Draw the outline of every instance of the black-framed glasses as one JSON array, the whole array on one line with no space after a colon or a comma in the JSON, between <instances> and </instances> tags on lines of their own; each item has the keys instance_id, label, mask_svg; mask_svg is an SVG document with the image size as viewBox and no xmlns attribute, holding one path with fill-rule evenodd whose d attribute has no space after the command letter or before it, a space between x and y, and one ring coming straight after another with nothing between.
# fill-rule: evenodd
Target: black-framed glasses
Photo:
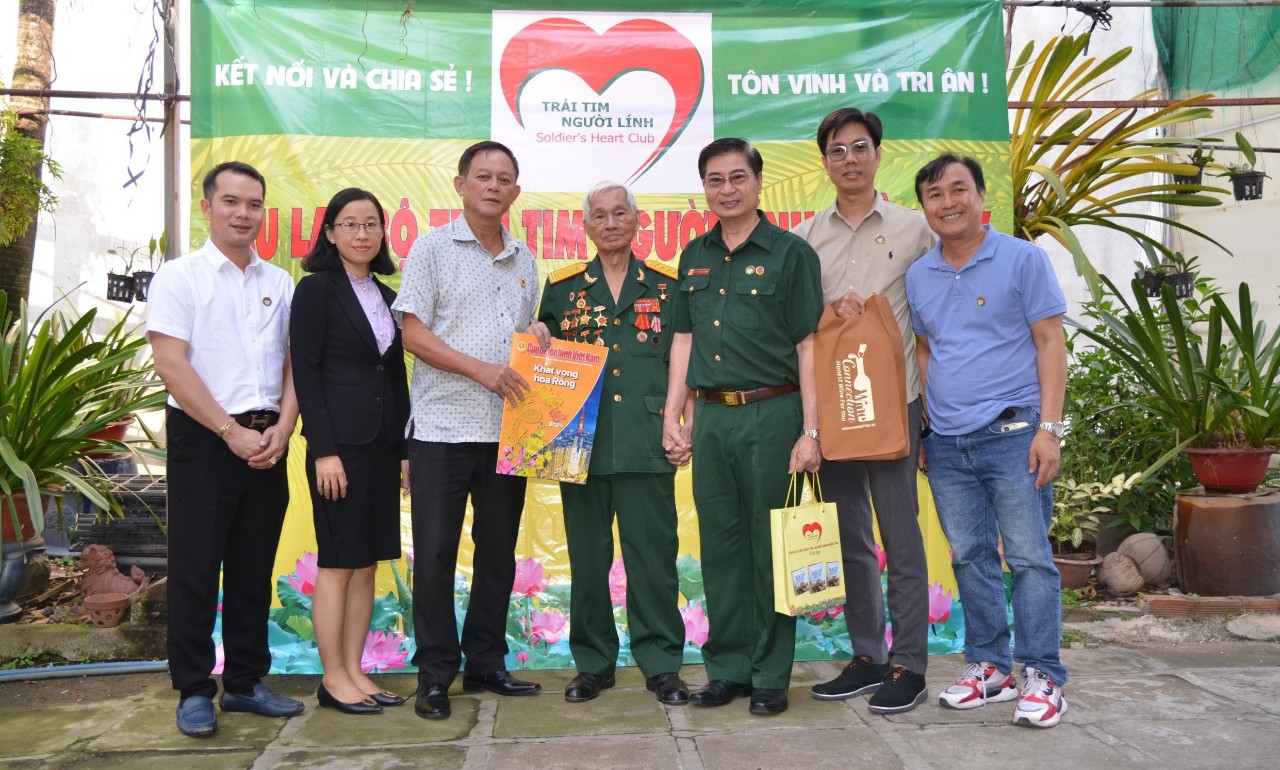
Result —
<instances>
[{"instance_id":1,"label":"black-framed glasses","mask_svg":"<svg viewBox=\"0 0 1280 770\"><path fill-rule=\"evenodd\" d=\"M366 233L373 234L382 231L382 225L377 222L360 223L354 222L340 222L332 224L334 228L352 234L359 232L362 228Z\"/></svg>"},{"instance_id":2,"label":"black-framed glasses","mask_svg":"<svg viewBox=\"0 0 1280 770\"><path fill-rule=\"evenodd\" d=\"M870 142L864 141L859 141L848 145L832 144L828 145L825 154L828 159L834 162L844 160L848 154L857 159L863 159L870 155L874 148Z\"/></svg>"}]
</instances>

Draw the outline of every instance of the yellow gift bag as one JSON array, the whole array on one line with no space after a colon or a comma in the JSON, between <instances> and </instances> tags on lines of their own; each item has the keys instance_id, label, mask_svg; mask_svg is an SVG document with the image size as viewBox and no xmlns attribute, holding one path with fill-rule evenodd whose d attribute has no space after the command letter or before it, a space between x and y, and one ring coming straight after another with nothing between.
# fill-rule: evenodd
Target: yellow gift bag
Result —
<instances>
[{"instance_id":1,"label":"yellow gift bag","mask_svg":"<svg viewBox=\"0 0 1280 770\"><path fill-rule=\"evenodd\" d=\"M836 503L823 503L817 476L807 474L813 494L813 502L800 504L803 493L803 482L797 487L797 474L793 474L785 507L771 510L770 516L773 562L775 611L782 614L795 615L844 604L845 595Z\"/></svg>"}]
</instances>

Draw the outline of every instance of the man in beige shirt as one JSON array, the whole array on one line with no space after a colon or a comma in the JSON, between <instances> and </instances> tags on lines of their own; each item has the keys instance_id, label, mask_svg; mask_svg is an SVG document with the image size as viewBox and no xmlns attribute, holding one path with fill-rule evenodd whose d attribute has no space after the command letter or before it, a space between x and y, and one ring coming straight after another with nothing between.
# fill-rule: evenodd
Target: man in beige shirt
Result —
<instances>
[{"instance_id":1,"label":"man in beige shirt","mask_svg":"<svg viewBox=\"0 0 1280 770\"><path fill-rule=\"evenodd\" d=\"M842 319L863 312L866 298L876 293L889 300L902 334L906 366L906 397L911 437L910 453L900 460L824 462L819 475L828 500L838 505L847 599L845 617L855 657L836 679L812 687L814 698L836 701L870 693L869 710L878 714L909 711L927 698L924 676L927 663L928 596L926 555L918 523L917 474L918 437L913 427L923 425L919 376L905 282L906 269L933 246L935 238L921 213L889 203L875 188L875 176L881 160L882 125L877 115L843 107L824 117L816 135L825 170L836 190L836 202L793 230L816 250L821 260L823 298ZM872 525L872 502L887 559L893 636L891 657L885 637L885 610Z\"/></svg>"}]
</instances>

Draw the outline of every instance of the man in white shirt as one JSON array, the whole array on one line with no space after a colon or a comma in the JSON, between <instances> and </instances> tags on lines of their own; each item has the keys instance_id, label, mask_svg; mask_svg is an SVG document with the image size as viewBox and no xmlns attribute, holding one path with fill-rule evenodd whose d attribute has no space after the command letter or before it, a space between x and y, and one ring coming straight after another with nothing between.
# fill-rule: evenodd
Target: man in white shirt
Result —
<instances>
[{"instance_id":1,"label":"man in white shirt","mask_svg":"<svg viewBox=\"0 0 1280 770\"><path fill-rule=\"evenodd\" d=\"M425 719L444 719L450 715L448 690L465 658L464 692L488 690L503 695L529 695L541 690L540 685L515 679L506 669L506 622L515 570L514 549L524 502L526 478L495 473L504 398L517 403L530 386L508 364L513 333L524 331L534 319L538 295L537 270L532 253L502 225L502 219L519 193L518 168L513 152L498 142L486 141L470 146L461 156L454 185L462 200L462 217L418 238L411 249L399 294L392 308L402 326L404 348L415 356L410 396L409 455L411 476L424 481L413 490L412 509L414 552L414 631L419 682L414 711ZM454 618L454 588L458 546L468 497L474 512L472 538L475 545L470 601L459 641Z\"/></svg>"},{"instance_id":2,"label":"man in white shirt","mask_svg":"<svg viewBox=\"0 0 1280 770\"><path fill-rule=\"evenodd\" d=\"M182 733L199 738L216 733L213 630L219 603L219 576L221 572L224 652L222 709L286 718L302 712L304 704L272 692L263 682L271 663L267 634L274 558L289 497L284 457L297 417L288 349L288 320L294 282L284 270L264 262L252 248L264 218L265 179L253 166L233 161L217 165L204 177L201 209L209 224L209 241L194 254L163 264L151 283L147 327L157 372L169 391L167 419L169 665L174 689L181 693L176 722Z\"/></svg>"}]
</instances>

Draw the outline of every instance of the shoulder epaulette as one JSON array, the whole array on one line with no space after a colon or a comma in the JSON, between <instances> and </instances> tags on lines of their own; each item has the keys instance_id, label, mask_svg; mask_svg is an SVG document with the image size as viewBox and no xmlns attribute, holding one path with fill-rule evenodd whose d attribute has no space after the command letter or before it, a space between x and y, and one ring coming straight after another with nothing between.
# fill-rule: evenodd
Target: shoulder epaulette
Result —
<instances>
[{"instance_id":1,"label":"shoulder epaulette","mask_svg":"<svg viewBox=\"0 0 1280 770\"><path fill-rule=\"evenodd\" d=\"M660 274L672 279L678 279L678 269L674 266L656 259L649 259L644 262L646 267Z\"/></svg>"},{"instance_id":2,"label":"shoulder epaulette","mask_svg":"<svg viewBox=\"0 0 1280 770\"><path fill-rule=\"evenodd\" d=\"M550 275L549 280L550 284L555 284L580 274L586 271L588 266L586 262L580 262L561 268L555 271Z\"/></svg>"}]
</instances>

